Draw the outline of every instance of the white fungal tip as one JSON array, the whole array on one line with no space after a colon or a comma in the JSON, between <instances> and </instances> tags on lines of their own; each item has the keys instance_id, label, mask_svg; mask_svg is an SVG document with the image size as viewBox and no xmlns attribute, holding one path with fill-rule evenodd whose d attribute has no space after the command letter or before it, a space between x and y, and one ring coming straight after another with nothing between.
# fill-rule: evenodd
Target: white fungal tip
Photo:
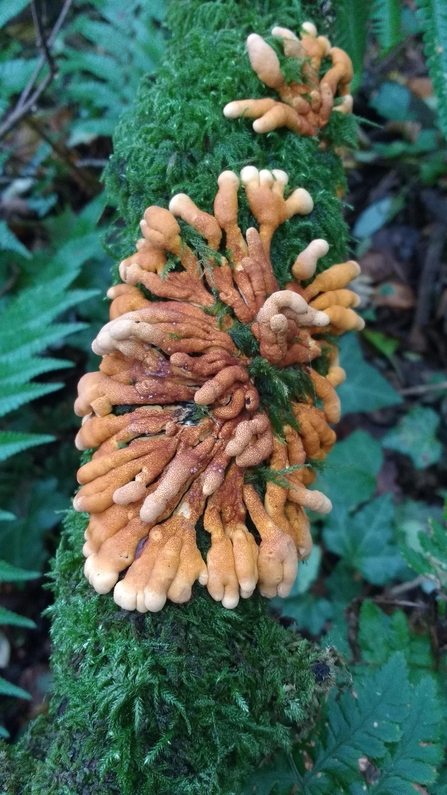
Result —
<instances>
[{"instance_id":1,"label":"white fungal tip","mask_svg":"<svg viewBox=\"0 0 447 795\"><path fill-rule=\"evenodd\" d=\"M303 23L301 27L301 31L306 35L313 36L311 37L316 38L318 34L317 31L315 24L309 21L307 21Z\"/></svg>"},{"instance_id":2,"label":"white fungal tip","mask_svg":"<svg viewBox=\"0 0 447 795\"><path fill-rule=\"evenodd\" d=\"M238 118L240 114L239 109L238 102L233 101L235 102L231 102L224 106L223 113L225 117L231 119Z\"/></svg>"},{"instance_id":3,"label":"white fungal tip","mask_svg":"<svg viewBox=\"0 0 447 795\"><path fill-rule=\"evenodd\" d=\"M259 172L257 168L253 166L246 166L241 170L240 175L241 180L244 185L254 181L259 182Z\"/></svg>"},{"instance_id":4,"label":"white fungal tip","mask_svg":"<svg viewBox=\"0 0 447 795\"><path fill-rule=\"evenodd\" d=\"M235 186L235 187L239 187L240 181L236 174L230 170L226 170L220 174L216 183L220 186L224 184L231 184ZM225 108L224 111L225 114Z\"/></svg>"},{"instance_id":5,"label":"white fungal tip","mask_svg":"<svg viewBox=\"0 0 447 795\"><path fill-rule=\"evenodd\" d=\"M187 201L189 197L183 193L175 194L171 199L169 203L169 208L170 212L176 215L180 212L184 204L185 198Z\"/></svg>"},{"instance_id":6,"label":"white fungal tip","mask_svg":"<svg viewBox=\"0 0 447 795\"><path fill-rule=\"evenodd\" d=\"M314 205L313 199L307 190L303 188L297 188L292 194L289 200L293 198L298 207L297 212L302 215L306 215L312 212Z\"/></svg>"},{"instance_id":7,"label":"white fungal tip","mask_svg":"<svg viewBox=\"0 0 447 795\"><path fill-rule=\"evenodd\" d=\"M272 172L266 169L262 169L259 173L259 178L261 186L262 185L268 186L269 187L273 185L274 179Z\"/></svg>"},{"instance_id":8,"label":"white fungal tip","mask_svg":"<svg viewBox=\"0 0 447 795\"><path fill-rule=\"evenodd\" d=\"M284 171L279 169L275 169L271 171L273 175L275 179L275 180L283 184L284 186L288 184L289 179L288 174Z\"/></svg>"}]
</instances>

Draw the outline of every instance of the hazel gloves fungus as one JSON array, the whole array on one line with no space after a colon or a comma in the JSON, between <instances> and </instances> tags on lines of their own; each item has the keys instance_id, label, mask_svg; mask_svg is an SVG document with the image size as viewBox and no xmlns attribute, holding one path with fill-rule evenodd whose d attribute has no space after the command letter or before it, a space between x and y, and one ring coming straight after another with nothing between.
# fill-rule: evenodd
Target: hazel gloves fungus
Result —
<instances>
[{"instance_id":1,"label":"hazel gloves fungus","mask_svg":"<svg viewBox=\"0 0 447 795\"><path fill-rule=\"evenodd\" d=\"M309 557L312 545L306 508L325 514L332 508L326 495L308 488L316 478L313 463L324 459L336 440L331 424L339 420L340 403L335 389L346 377L338 362L336 338L346 330L363 328L363 321L356 313L357 295L346 287L360 272L356 262L337 263L320 272L319 261L330 251L326 239L314 239L299 253L290 269L290 280L280 289L271 260L271 242L276 229L295 216L307 216L314 210L314 199L303 187L288 190L288 175L280 169L266 170L248 164L238 175L229 169L218 176L213 215L198 208L191 197L181 192L172 198L168 209L154 205L145 210L136 251L118 266L122 282L109 289L110 318L91 346L102 359L98 372L86 374L80 381L74 411L84 419L76 440L77 448L94 452L78 473L80 488L74 500L75 509L90 515L84 543L85 575L98 593L113 591L115 602L126 610L159 612L167 601L187 603L197 580L224 608L233 608L257 588L264 597L288 596L296 578L298 562ZM255 33L247 38L250 63L260 79L282 99L238 100L224 107L228 119L244 115L255 118L254 130L261 133L283 126L303 135L315 136L327 123L333 108L346 114L353 104L348 90L353 68L347 55L305 22L299 39L288 29L275 27L272 32L301 76L300 81L285 81L274 49ZM256 226L241 230L239 223L239 193L241 186ZM320 80L321 61L328 56L333 65Z\"/></svg>"},{"instance_id":2,"label":"hazel gloves fungus","mask_svg":"<svg viewBox=\"0 0 447 795\"><path fill-rule=\"evenodd\" d=\"M247 39L247 48L251 66L261 81L268 87L277 90L281 101L271 98L234 100L225 106L224 115L231 119L242 117L254 118L253 129L259 133L266 133L284 126L301 135L314 136L328 123L332 110L348 114L352 109L353 100L350 91L350 83L353 77L352 63L347 53L337 47L333 47L325 36L318 36L315 26L309 22L304 22L299 38L287 28L274 27L270 34L281 42L287 65L294 73L290 80L284 76L279 59L273 47L257 34L250 34ZM320 78L320 68L324 58L329 58L333 66Z\"/></svg>"},{"instance_id":3,"label":"hazel gloves fungus","mask_svg":"<svg viewBox=\"0 0 447 795\"><path fill-rule=\"evenodd\" d=\"M84 419L75 443L80 450L95 449L90 461L79 468L75 510L90 514L84 545L85 575L98 593L113 591L116 603L126 610L160 611L167 599L180 604L189 600L196 580L226 608L235 608L240 598L249 598L256 587L264 597L288 596L296 577L298 562L310 555L312 544L305 507L327 514L332 504L322 493L308 488L316 475L310 462L324 459L336 440L330 424L339 419L339 402L335 388L344 378L333 339L347 329L362 328L363 322L354 312L358 297L346 285L360 272L356 262L343 262L317 274L318 261L330 248L325 240L314 240L296 257L286 289L279 289L270 258L270 245L275 229L293 216L310 214L314 200L302 187L286 193L287 173L246 167L238 175L226 170L218 177L213 216L199 209L187 194L174 195L168 209L152 206L145 211L136 252L120 264L121 283L109 289L110 319L95 339L92 350L102 357L99 371L82 377L74 411ZM280 378L295 374L297 387L288 391L288 415L281 429L274 428L270 406L261 396L265 368ZM241 231L238 222L238 195L241 184L257 226ZM264 490L257 488L256 472L264 477Z\"/></svg>"}]
</instances>

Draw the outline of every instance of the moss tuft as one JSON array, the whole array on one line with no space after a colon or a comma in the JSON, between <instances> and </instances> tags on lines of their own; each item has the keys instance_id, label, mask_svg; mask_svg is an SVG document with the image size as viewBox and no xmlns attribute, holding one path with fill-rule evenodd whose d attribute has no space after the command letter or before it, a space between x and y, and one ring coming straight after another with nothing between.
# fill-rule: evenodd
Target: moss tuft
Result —
<instances>
[{"instance_id":1,"label":"moss tuft","mask_svg":"<svg viewBox=\"0 0 447 795\"><path fill-rule=\"evenodd\" d=\"M279 369L260 356L256 356L253 360L248 369L260 396L260 405L267 413L274 429L278 436L282 437L284 425L287 424L299 430L291 406L292 401L297 402L305 402L308 396L314 396L314 389L311 381L304 368L297 366L291 366Z\"/></svg>"}]
</instances>

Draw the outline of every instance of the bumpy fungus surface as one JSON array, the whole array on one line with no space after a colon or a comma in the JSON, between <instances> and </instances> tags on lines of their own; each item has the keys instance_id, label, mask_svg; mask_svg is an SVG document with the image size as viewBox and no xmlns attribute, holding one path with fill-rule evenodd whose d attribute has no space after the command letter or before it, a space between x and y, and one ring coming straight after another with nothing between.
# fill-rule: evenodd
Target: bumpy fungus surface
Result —
<instances>
[{"instance_id":1,"label":"bumpy fungus surface","mask_svg":"<svg viewBox=\"0 0 447 795\"><path fill-rule=\"evenodd\" d=\"M295 258L285 290L279 288L269 254L275 230L294 216L307 216L315 204L305 188L288 189L286 172L246 166L239 174L226 170L218 176L213 215L201 210L187 194L175 194L167 208L152 206L145 211L136 252L122 261L118 270L123 283L109 289L111 319L94 340L93 351L103 357L98 371L82 377L74 410L84 420L76 442L79 449L95 448L92 458L77 473L81 487L74 500L75 510L90 513L84 548L86 577L99 594L113 590L116 603L126 610L159 612L167 600L182 604L190 599L195 580L206 586L212 598L231 609L258 588L263 597L288 596L296 577L298 561L309 556L312 544L305 507L327 514L332 504L321 492L307 489L316 475L308 460L323 460L337 438L329 425L339 419L339 402L335 388L344 378L333 339L347 329L362 328L363 322L354 312L358 297L345 286L360 272L357 264L350 261L334 265L316 276L318 260L329 252L326 240L315 239ZM273 427L274 406L262 397L262 373L265 368L287 380L287 407L281 427ZM242 231L238 219L238 197L241 187L256 225ZM260 464L267 470L265 494L259 495L249 478ZM199 549L198 533L209 539L205 559Z\"/></svg>"}]
</instances>

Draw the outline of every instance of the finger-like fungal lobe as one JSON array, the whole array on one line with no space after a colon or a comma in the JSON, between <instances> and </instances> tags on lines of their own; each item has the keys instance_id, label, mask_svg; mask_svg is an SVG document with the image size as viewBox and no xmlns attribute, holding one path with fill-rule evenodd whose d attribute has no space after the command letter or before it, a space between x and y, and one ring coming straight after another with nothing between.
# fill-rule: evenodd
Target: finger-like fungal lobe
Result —
<instances>
[{"instance_id":1,"label":"finger-like fungal lobe","mask_svg":"<svg viewBox=\"0 0 447 795\"><path fill-rule=\"evenodd\" d=\"M325 514L332 508L326 495L310 488L315 476L311 462L323 460L334 444L335 434L330 425L339 419L340 408L336 388L344 379L334 340L346 329L361 328L362 322L355 312L357 297L346 285L359 273L356 262L337 263L320 273L319 260L328 256L328 242L315 239L288 264L288 275L279 286L270 247L275 230L296 215L295 223L313 211L313 198L301 187L289 189L287 173L246 166L239 175L227 170L218 177L213 214L202 211L186 193L173 196L168 209L154 206L145 211L135 252L120 263L121 283L109 288L110 320L101 330L91 346L101 360L98 371L84 375L80 382L74 412L84 419L75 441L88 460L79 470L75 509L90 515L84 545L85 575L99 594L113 591L115 601L125 610L160 611L168 600L182 604L190 599L196 582L207 588L212 598L231 609L257 589L266 597L289 595L300 561L310 555L312 545L306 508ZM249 57L271 86L280 87L276 63L256 36ZM315 54L306 49L306 37L285 41L292 55L304 48L310 67L318 70L320 54L326 45L314 36ZM239 198L242 190L255 224L246 229L239 227Z\"/></svg>"},{"instance_id":2,"label":"finger-like fungal lobe","mask_svg":"<svg viewBox=\"0 0 447 795\"><path fill-rule=\"evenodd\" d=\"M271 32L272 36L280 40L290 73L294 73L293 79L285 79L276 51L259 35L254 32L248 36L246 44L250 63L261 82L278 93L280 99L264 98L239 99L226 104L223 115L230 119L242 117L254 118L253 129L258 133L266 133L284 126L301 135L314 136L327 125L332 112L349 113L352 109L353 101L350 91L350 84L353 77L352 59L341 49L333 46L325 36L319 36L314 25L308 22L303 24L299 36L287 28L274 27ZM321 77L320 73L323 59L330 59L331 65Z\"/></svg>"}]
</instances>

